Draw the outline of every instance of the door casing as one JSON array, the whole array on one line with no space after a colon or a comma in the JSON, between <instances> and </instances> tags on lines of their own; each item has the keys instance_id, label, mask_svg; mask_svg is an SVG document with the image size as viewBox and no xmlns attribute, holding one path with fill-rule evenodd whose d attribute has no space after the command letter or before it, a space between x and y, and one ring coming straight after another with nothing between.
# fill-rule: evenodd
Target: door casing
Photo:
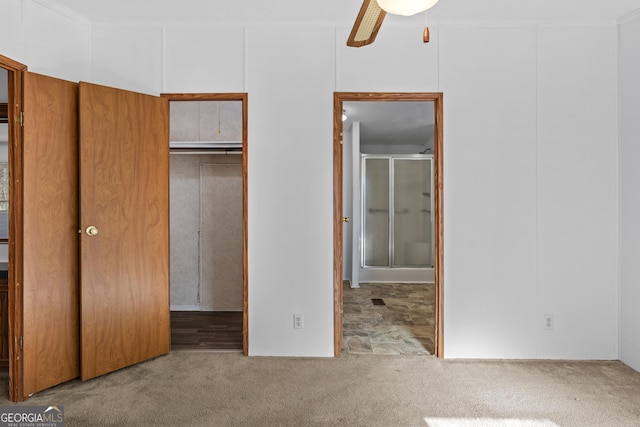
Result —
<instances>
[{"instance_id":1,"label":"door casing","mask_svg":"<svg viewBox=\"0 0 640 427\"><path fill-rule=\"evenodd\" d=\"M434 220L435 257L434 262L435 286L435 355L440 358L444 358L443 313L444 263L443 182L443 94L439 93L361 92L334 92L334 101L333 176L334 236L334 356L339 356L341 352L343 335L343 308L342 267L343 253L342 249L343 235L343 219L342 206L343 202L342 185L342 148L343 131L342 122L343 102L352 101L377 101L382 102L405 101L430 101L434 103L434 118L435 122L434 135L434 205L435 209Z\"/></svg>"},{"instance_id":2,"label":"door casing","mask_svg":"<svg viewBox=\"0 0 640 427\"><path fill-rule=\"evenodd\" d=\"M19 115L22 110L23 91L22 86L22 72L27 70L27 66L4 56L0 55L0 66L8 71L8 98L9 142L8 146L10 186L9 191L9 252L8 287L9 291L8 306L9 329L8 333L9 347L9 398L13 401L24 401L22 378L23 367L19 342L22 331L22 315L23 311L22 292L16 285L22 282L22 275L23 267L22 263L23 245L21 236L23 228L22 215L22 130L20 126L16 126Z\"/></svg>"}]
</instances>

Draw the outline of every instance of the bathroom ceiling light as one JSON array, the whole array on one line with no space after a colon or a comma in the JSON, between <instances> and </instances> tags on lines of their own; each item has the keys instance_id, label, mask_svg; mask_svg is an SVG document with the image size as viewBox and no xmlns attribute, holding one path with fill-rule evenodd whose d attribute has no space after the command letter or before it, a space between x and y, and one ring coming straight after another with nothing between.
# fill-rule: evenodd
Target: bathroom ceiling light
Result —
<instances>
[{"instance_id":1,"label":"bathroom ceiling light","mask_svg":"<svg viewBox=\"0 0 640 427\"><path fill-rule=\"evenodd\" d=\"M342 113L342 121L343 121L347 120L347 116L345 112L345 110L343 110Z\"/></svg>"}]
</instances>

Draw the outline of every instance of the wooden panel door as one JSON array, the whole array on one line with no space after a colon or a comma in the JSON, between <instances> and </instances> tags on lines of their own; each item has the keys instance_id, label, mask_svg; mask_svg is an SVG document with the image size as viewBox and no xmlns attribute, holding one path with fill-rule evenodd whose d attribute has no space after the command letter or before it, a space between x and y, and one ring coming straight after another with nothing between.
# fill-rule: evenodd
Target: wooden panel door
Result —
<instances>
[{"instance_id":1,"label":"wooden panel door","mask_svg":"<svg viewBox=\"0 0 640 427\"><path fill-rule=\"evenodd\" d=\"M169 273L169 136L168 105L166 99L81 82L79 86L80 174L81 274L81 379L86 380L170 352ZM92 237L86 230L94 226L97 233Z\"/></svg>"},{"instance_id":2,"label":"wooden panel door","mask_svg":"<svg viewBox=\"0 0 640 427\"><path fill-rule=\"evenodd\" d=\"M78 252L78 221L77 84L41 75L24 72L24 120L22 154L22 209L23 231L21 236L23 244L23 275L22 279L23 321L22 392L20 397L25 398L33 393L79 376Z\"/></svg>"}]
</instances>

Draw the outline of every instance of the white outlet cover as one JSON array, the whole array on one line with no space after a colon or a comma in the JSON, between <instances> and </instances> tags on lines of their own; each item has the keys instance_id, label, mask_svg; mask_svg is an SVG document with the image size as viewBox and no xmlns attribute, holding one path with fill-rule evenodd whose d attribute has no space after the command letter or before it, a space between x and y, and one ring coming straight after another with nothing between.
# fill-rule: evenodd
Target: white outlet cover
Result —
<instances>
[{"instance_id":1,"label":"white outlet cover","mask_svg":"<svg viewBox=\"0 0 640 427\"><path fill-rule=\"evenodd\" d=\"M554 328L554 319L553 314L545 314L544 317L544 329L547 330L553 330Z\"/></svg>"}]
</instances>

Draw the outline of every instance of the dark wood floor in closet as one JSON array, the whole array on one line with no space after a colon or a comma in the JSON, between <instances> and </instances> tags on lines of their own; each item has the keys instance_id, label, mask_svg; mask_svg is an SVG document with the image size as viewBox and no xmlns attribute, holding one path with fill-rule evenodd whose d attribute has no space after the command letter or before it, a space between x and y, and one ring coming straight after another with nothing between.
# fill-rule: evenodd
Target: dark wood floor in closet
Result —
<instances>
[{"instance_id":1,"label":"dark wood floor in closet","mask_svg":"<svg viewBox=\"0 0 640 427\"><path fill-rule=\"evenodd\" d=\"M210 312L180 311L171 311L171 350L212 350L227 351L231 350L242 351L243 321L241 311L220 311Z\"/></svg>"}]
</instances>

